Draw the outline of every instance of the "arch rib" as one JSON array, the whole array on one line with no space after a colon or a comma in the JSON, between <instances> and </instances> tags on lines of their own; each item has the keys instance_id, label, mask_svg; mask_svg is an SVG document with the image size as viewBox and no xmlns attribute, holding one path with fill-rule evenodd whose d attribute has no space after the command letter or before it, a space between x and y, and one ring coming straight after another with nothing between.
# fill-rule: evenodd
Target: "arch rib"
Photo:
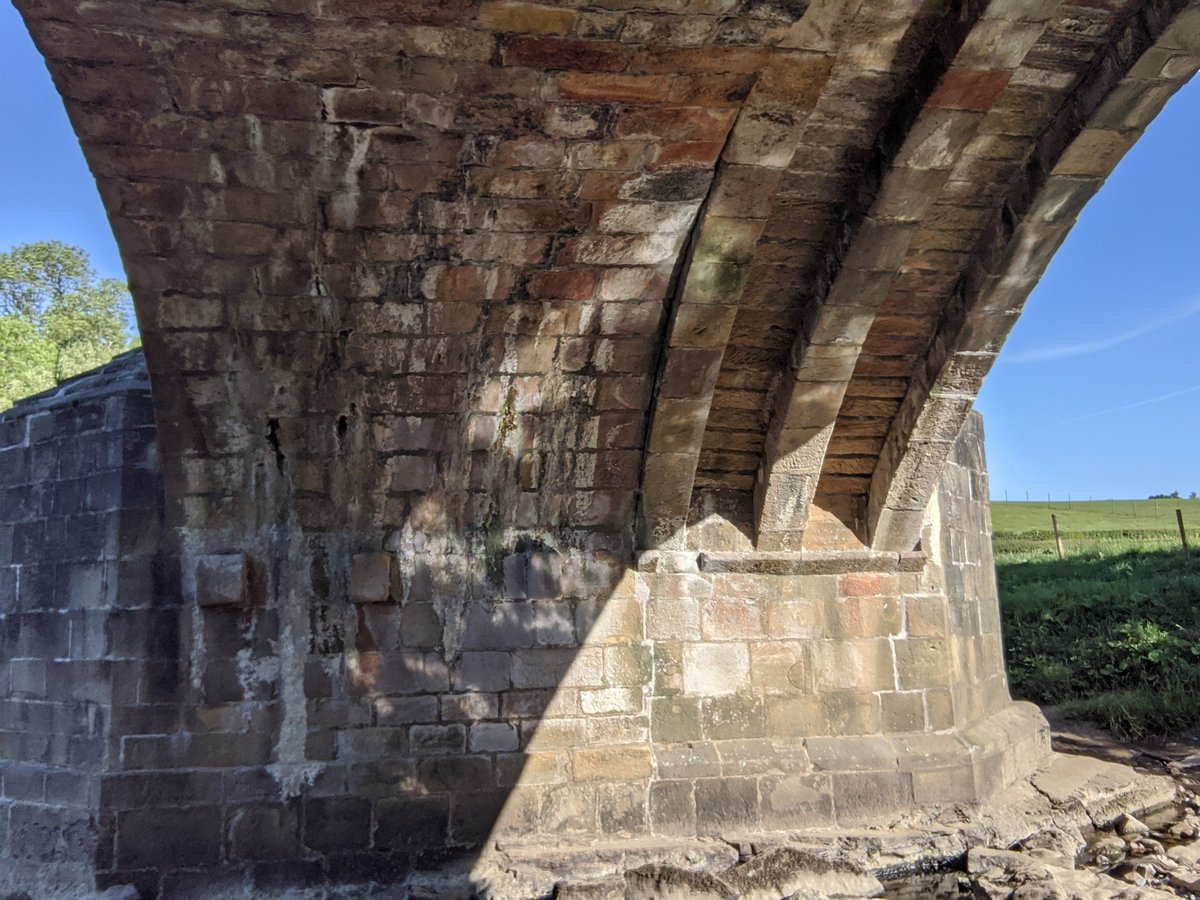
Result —
<instances>
[{"instance_id":1,"label":"arch rib","mask_svg":"<svg viewBox=\"0 0 1200 900\"><path fill-rule=\"evenodd\" d=\"M919 539L924 513L955 439L1002 344L1033 289L1084 206L1173 93L1200 68L1200 3L1157 3L1131 21L1124 39L1084 77L1073 98L1075 108L1057 117L1058 123L1085 122L1067 141L1054 129L1043 139L1042 157L1053 160L1025 215L997 254L999 262L969 289L969 278L963 278L928 354L922 371L912 380L872 476L868 516L872 547L884 551L911 550ZM1149 47L1144 53L1122 60L1129 47ZM1020 206L1020 192L1029 190L1019 184L1008 207Z\"/></svg>"},{"instance_id":2,"label":"arch rib","mask_svg":"<svg viewBox=\"0 0 1200 900\"><path fill-rule=\"evenodd\" d=\"M978 128L987 105L1003 90L1027 51L1041 35L1052 17L1053 6L1030 22L1028 13L1001 2L952 9L939 30L943 44L931 48L925 66L928 87L915 116L895 124L891 131L906 137L891 156L871 208L859 227L825 299L801 327L791 353L790 377L778 390L755 488L755 511L758 547L765 550L798 549L803 541L810 509L827 462L831 439L870 332L887 301L919 227ZM1019 35L998 54L986 37L998 31Z\"/></svg>"}]
</instances>

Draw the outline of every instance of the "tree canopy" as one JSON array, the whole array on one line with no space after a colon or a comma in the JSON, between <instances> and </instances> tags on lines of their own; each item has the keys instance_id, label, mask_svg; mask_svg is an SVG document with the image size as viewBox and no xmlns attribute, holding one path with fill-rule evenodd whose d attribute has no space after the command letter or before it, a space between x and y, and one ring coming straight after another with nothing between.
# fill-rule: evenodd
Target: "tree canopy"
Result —
<instances>
[{"instance_id":1,"label":"tree canopy","mask_svg":"<svg viewBox=\"0 0 1200 900\"><path fill-rule=\"evenodd\" d=\"M48 389L59 382L99 366L138 343L136 335L129 333L133 306L126 285L115 279L99 279L85 250L57 241L22 244L0 254L0 411L23 397Z\"/></svg>"}]
</instances>

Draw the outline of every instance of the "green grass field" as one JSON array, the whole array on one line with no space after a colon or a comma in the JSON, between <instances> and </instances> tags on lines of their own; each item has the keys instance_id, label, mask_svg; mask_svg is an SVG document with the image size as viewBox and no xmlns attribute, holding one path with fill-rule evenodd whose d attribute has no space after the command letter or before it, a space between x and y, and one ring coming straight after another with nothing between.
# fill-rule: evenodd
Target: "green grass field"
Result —
<instances>
[{"instance_id":1,"label":"green grass field","mask_svg":"<svg viewBox=\"0 0 1200 900\"><path fill-rule=\"evenodd\" d=\"M992 507L997 570L1010 683L1015 697L1060 706L1065 716L1096 720L1123 738L1174 733L1200 727L1200 551L1200 501L1159 500L1157 512L1153 500L1120 500L1077 503L994 503ZM1057 560L1049 514L1058 514L1067 559ZM1183 509L1192 552L1182 552L1174 509Z\"/></svg>"},{"instance_id":2,"label":"green grass field","mask_svg":"<svg viewBox=\"0 0 1200 900\"><path fill-rule=\"evenodd\" d=\"M1129 500L1012 502L992 501L992 513L994 532L1007 534L1050 529L1050 514L1057 514L1061 530L1090 533L1134 530L1177 534L1175 509L1182 509L1186 523L1200 531L1200 500L1140 500Z\"/></svg>"},{"instance_id":3,"label":"green grass field","mask_svg":"<svg viewBox=\"0 0 1200 900\"><path fill-rule=\"evenodd\" d=\"M1051 516L1056 514L1067 554L1092 550L1116 552L1124 548L1163 549L1181 546L1175 510L1182 509L1190 546L1200 546L1200 500L1141 500L1127 500L1028 502L992 502L994 545L997 553L1055 552Z\"/></svg>"}]
</instances>

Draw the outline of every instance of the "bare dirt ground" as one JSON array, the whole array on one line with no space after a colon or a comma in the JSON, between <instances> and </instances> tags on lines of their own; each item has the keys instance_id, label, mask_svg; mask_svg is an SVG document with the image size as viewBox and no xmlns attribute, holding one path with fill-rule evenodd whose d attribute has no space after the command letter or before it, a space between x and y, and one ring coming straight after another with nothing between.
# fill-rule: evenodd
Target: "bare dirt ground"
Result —
<instances>
[{"instance_id":1,"label":"bare dirt ground","mask_svg":"<svg viewBox=\"0 0 1200 900\"><path fill-rule=\"evenodd\" d=\"M1041 707L1050 725L1053 748L1059 752L1090 756L1130 766L1136 769L1172 776L1185 787L1195 792L1200 792L1200 727L1181 735L1168 739L1148 739L1136 742L1122 741L1094 723L1067 720L1059 716L1055 707Z\"/></svg>"}]
</instances>

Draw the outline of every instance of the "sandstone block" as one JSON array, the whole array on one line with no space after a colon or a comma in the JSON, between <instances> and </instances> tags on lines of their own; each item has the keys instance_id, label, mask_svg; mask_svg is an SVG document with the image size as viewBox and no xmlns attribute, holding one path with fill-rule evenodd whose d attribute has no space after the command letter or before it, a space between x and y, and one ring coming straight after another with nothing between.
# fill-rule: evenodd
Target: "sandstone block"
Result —
<instances>
[{"instance_id":1,"label":"sandstone block","mask_svg":"<svg viewBox=\"0 0 1200 900\"><path fill-rule=\"evenodd\" d=\"M598 747L576 749L572 755L573 767L575 778L580 781L635 781L650 778L652 773L651 750L647 747L625 746L617 748Z\"/></svg>"},{"instance_id":2,"label":"sandstone block","mask_svg":"<svg viewBox=\"0 0 1200 900\"><path fill-rule=\"evenodd\" d=\"M867 772L841 773L832 775L834 803L838 824L844 827L894 817L911 809L914 802L912 773L893 772Z\"/></svg>"},{"instance_id":3,"label":"sandstone block","mask_svg":"<svg viewBox=\"0 0 1200 900\"><path fill-rule=\"evenodd\" d=\"M369 802L363 799L342 797L318 798L309 797L303 803L303 825L304 845L309 849L324 853L350 850L365 849L370 842L371 810Z\"/></svg>"},{"instance_id":4,"label":"sandstone block","mask_svg":"<svg viewBox=\"0 0 1200 900\"><path fill-rule=\"evenodd\" d=\"M519 737L517 730L512 724L501 722L481 722L469 726L468 749L472 752L478 752L482 753L514 751L518 749Z\"/></svg>"},{"instance_id":5,"label":"sandstone block","mask_svg":"<svg viewBox=\"0 0 1200 900\"><path fill-rule=\"evenodd\" d=\"M595 833L598 826L598 820L596 806L596 784L569 784L547 790L542 803L542 830L546 833Z\"/></svg>"},{"instance_id":6,"label":"sandstone block","mask_svg":"<svg viewBox=\"0 0 1200 900\"><path fill-rule=\"evenodd\" d=\"M798 696L770 696L765 699L766 725L768 734L777 737L803 738L827 733L827 720L817 695L803 694Z\"/></svg>"},{"instance_id":7,"label":"sandstone block","mask_svg":"<svg viewBox=\"0 0 1200 900\"><path fill-rule=\"evenodd\" d=\"M442 797L383 798L376 806L375 847L388 850L422 850L435 849L445 845L449 819L449 799Z\"/></svg>"},{"instance_id":8,"label":"sandstone block","mask_svg":"<svg viewBox=\"0 0 1200 900\"><path fill-rule=\"evenodd\" d=\"M896 689L891 643L885 638L850 641L818 641L813 646L813 664L817 689L824 691L847 690L869 691Z\"/></svg>"},{"instance_id":9,"label":"sandstone block","mask_svg":"<svg viewBox=\"0 0 1200 900\"><path fill-rule=\"evenodd\" d=\"M598 787L599 818L601 830L606 834L637 834L646 831L648 814L646 792L644 786L639 784L603 784Z\"/></svg>"},{"instance_id":10,"label":"sandstone block","mask_svg":"<svg viewBox=\"0 0 1200 900\"><path fill-rule=\"evenodd\" d=\"M357 604L385 603L398 595L395 582L395 565L393 556L387 552L358 553L351 558L350 577L350 600Z\"/></svg>"},{"instance_id":11,"label":"sandstone block","mask_svg":"<svg viewBox=\"0 0 1200 900\"><path fill-rule=\"evenodd\" d=\"M696 813L693 783L689 781L658 781L651 784L649 798L650 826L654 834L690 834L694 832Z\"/></svg>"},{"instance_id":12,"label":"sandstone block","mask_svg":"<svg viewBox=\"0 0 1200 900\"><path fill-rule=\"evenodd\" d=\"M300 824L297 809L285 806L257 806L238 809L231 817L229 827L230 854L233 858L247 860L281 860L295 858L300 852Z\"/></svg>"},{"instance_id":13,"label":"sandstone block","mask_svg":"<svg viewBox=\"0 0 1200 900\"><path fill-rule=\"evenodd\" d=\"M250 586L249 561L244 553L202 556L197 560L195 574L197 604L205 607L228 606L245 606L250 604Z\"/></svg>"},{"instance_id":14,"label":"sandstone block","mask_svg":"<svg viewBox=\"0 0 1200 900\"><path fill-rule=\"evenodd\" d=\"M517 2L486 2L480 7L479 21L482 26L494 31L544 35L569 34L580 15L574 10L557 8L552 6Z\"/></svg>"},{"instance_id":15,"label":"sandstone block","mask_svg":"<svg viewBox=\"0 0 1200 900\"><path fill-rule=\"evenodd\" d=\"M683 685L685 693L704 696L714 696L735 693L750 688L749 652L747 645L740 643L690 643L683 646Z\"/></svg>"},{"instance_id":16,"label":"sandstone block","mask_svg":"<svg viewBox=\"0 0 1200 900\"><path fill-rule=\"evenodd\" d=\"M696 781L695 792L697 819L697 831L702 834L723 834L740 828L753 827L760 819L760 799L758 789L758 778L723 777L719 778L703 778Z\"/></svg>"}]
</instances>

